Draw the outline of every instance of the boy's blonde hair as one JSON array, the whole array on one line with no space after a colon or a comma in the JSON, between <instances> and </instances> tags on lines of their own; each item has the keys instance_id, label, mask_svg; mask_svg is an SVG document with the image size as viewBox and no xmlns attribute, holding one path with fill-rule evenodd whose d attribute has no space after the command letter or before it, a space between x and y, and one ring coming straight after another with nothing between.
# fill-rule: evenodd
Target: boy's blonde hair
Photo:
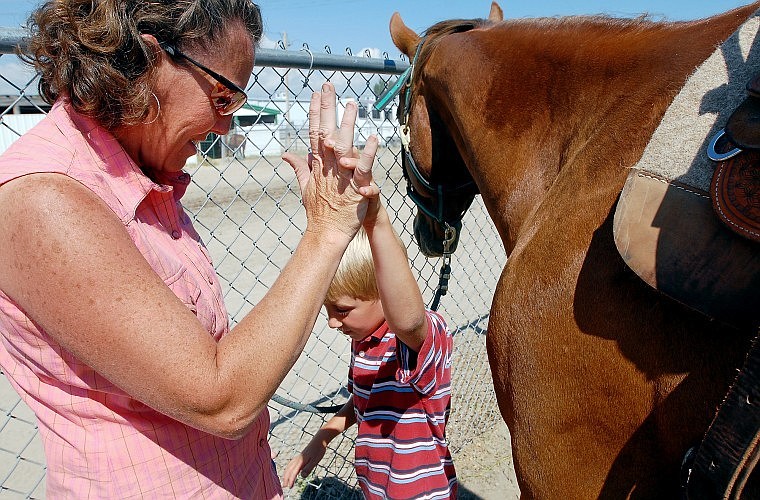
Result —
<instances>
[{"instance_id":1,"label":"boy's blonde hair","mask_svg":"<svg viewBox=\"0 0 760 500\"><path fill-rule=\"evenodd\" d=\"M379 293L377 287L373 258L367 234L363 228L360 229L349 244L344 254L326 295L326 302L334 302L343 295L361 300L379 300ZM406 255L406 248L396 234L396 238Z\"/></svg>"}]
</instances>

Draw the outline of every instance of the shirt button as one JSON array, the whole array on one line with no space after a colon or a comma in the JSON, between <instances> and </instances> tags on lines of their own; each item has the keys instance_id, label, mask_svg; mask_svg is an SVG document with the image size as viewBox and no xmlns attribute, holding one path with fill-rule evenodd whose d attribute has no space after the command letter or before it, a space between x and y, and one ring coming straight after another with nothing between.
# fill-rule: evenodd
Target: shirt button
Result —
<instances>
[{"instance_id":1,"label":"shirt button","mask_svg":"<svg viewBox=\"0 0 760 500\"><path fill-rule=\"evenodd\" d=\"M180 238L180 234L177 230L173 230L171 234L172 238L175 239L175 240Z\"/></svg>"},{"instance_id":2,"label":"shirt button","mask_svg":"<svg viewBox=\"0 0 760 500\"><path fill-rule=\"evenodd\" d=\"M267 444L267 440L265 438L261 438L259 443L261 447L263 447Z\"/></svg>"},{"instance_id":3,"label":"shirt button","mask_svg":"<svg viewBox=\"0 0 760 500\"><path fill-rule=\"evenodd\" d=\"M359 354L360 357L364 357L365 355L365 351L360 351Z\"/></svg>"}]
</instances>

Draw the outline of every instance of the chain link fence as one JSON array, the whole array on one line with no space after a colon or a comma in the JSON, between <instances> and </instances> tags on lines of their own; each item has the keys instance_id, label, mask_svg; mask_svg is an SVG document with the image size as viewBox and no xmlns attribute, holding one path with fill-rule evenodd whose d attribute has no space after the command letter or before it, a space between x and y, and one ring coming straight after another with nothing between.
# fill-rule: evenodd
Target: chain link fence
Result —
<instances>
[{"instance_id":1,"label":"chain link fence","mask_svg":"<svg viewBox=\"0 0 760 500\"><path fill-rule=\"evenodd\" d=\"M334 82L340 99L339 111L351 99L360 107L355 142L360 148L370 134L378 134L381 145L373 172L397 232L408 247L412 268L428 303L437 285L441 260L422 257L413 239L411 228L415 210L411 201L404 197L405 187L400 164L400 143L394 105L383 113L371 109L376 98L408 65L407 61L356 55L315 54L306 47L298 52L281 48L259 49L249 88L250 102L234 116L230 133L225 136L210 135L185 166L193 181L182 201L212 255L224 290L231 323L235 324L261 299L285 265L305 229L305 217L293 171L279 157L286 150L306 155L308 144L307 118L310 95L326 80ZM454 332L455 349L453 362L452 407L447 433L456 464L456 452L499 420L485 348L485 337L492 294L506 258L501 242L478 196L464 219L460 245L451 262L452 278L439 308ZM351 344L345 337L327 327L327 319L322 312L300 358L269 404L271 416L270 441L280 473L331 414L323 411L343 404L347 398L346 383ZM4 378L0 376L0 498L45 498L45 459L34 416ZM23 35L22 30L0 29L0 152L41 119L48 107L37 97L36 75L22 65L12 51ZM354 428L332 442L326 456L312 474L285 493L288 498L331 499L360 498L353 469Z\"/></svg>"}]
</instances>

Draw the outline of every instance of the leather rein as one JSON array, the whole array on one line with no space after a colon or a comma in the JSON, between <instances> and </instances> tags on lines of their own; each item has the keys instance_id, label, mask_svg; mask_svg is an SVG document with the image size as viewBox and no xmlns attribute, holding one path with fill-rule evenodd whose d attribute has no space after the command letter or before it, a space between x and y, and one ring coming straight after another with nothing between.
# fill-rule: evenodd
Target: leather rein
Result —
<instances>
[{"instance_id":1,"label":"leather rein","mask_svg":"<svg viewBox=\"0 0 760 500\"><path fill-rule=\"evenodd\" d=\"M380 96L374 106L378 111L384 109L391 100L403 92L403 108L399 107L399 123L401 127L402 159L402 170L407 186L407 194L420 211L444 228L443 251L443 262L440 272L439 282L429 309L437 310L441 297L447 293L451 270L450 265L452 247L457 239L457 224L459 224L472 203L475 195L479 193L479 188L472 178L461 184L453 186L440 182L432 182L422 174L410 150L410 137L409 118L412 102L415 70L421 50L427 38L423 36L419 42L409 68L402 73L397 81L387 92ZM445 213L446 202L453 197L457 199L469 197L468 201L459 212L452 216L447 217ZM414 176L422 190L417 190L409 175Z\"/></svg>"}]
</instances>

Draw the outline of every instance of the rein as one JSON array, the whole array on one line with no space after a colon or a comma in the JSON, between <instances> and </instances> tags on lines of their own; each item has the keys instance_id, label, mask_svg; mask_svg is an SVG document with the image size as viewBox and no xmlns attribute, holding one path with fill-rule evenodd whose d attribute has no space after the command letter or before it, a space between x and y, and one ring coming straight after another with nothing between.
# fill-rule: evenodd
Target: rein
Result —
<instances>
[{"instance_id":1,"label":"rein","mask_svg":"<svg viewBox=\"0 0 760 500\"><path fill-rule=\"evenodd\" d=\"M407 195L413 201L417 208L444 228L443 253L443 261L439 274L439 282L429 308L434 311L438 309L441 297L447 293L451 270L450 262L453 251L451 249L457 239L456 225L461 221L479 191L476 183L471 179L457 186L448 186L442 183L434 183L425 178L419 169L410 150L410 141L409 117L413 94L412 89L417 62L426 37L422 37L419 42L409 68L402 73L397 81L387 92L380 96L373 107L378 110L384 109L390 101L402 92L404 94L403 111L399 108L399 122L401 126L402 160L402 171L407 184ZM446 217L444 210L447 199L455 195L459 197L471 197L460 212L453 217ZM421 186L427 196L423 196L414 186L410 177L410 172Z\"/></svg>"}]
</instances>

